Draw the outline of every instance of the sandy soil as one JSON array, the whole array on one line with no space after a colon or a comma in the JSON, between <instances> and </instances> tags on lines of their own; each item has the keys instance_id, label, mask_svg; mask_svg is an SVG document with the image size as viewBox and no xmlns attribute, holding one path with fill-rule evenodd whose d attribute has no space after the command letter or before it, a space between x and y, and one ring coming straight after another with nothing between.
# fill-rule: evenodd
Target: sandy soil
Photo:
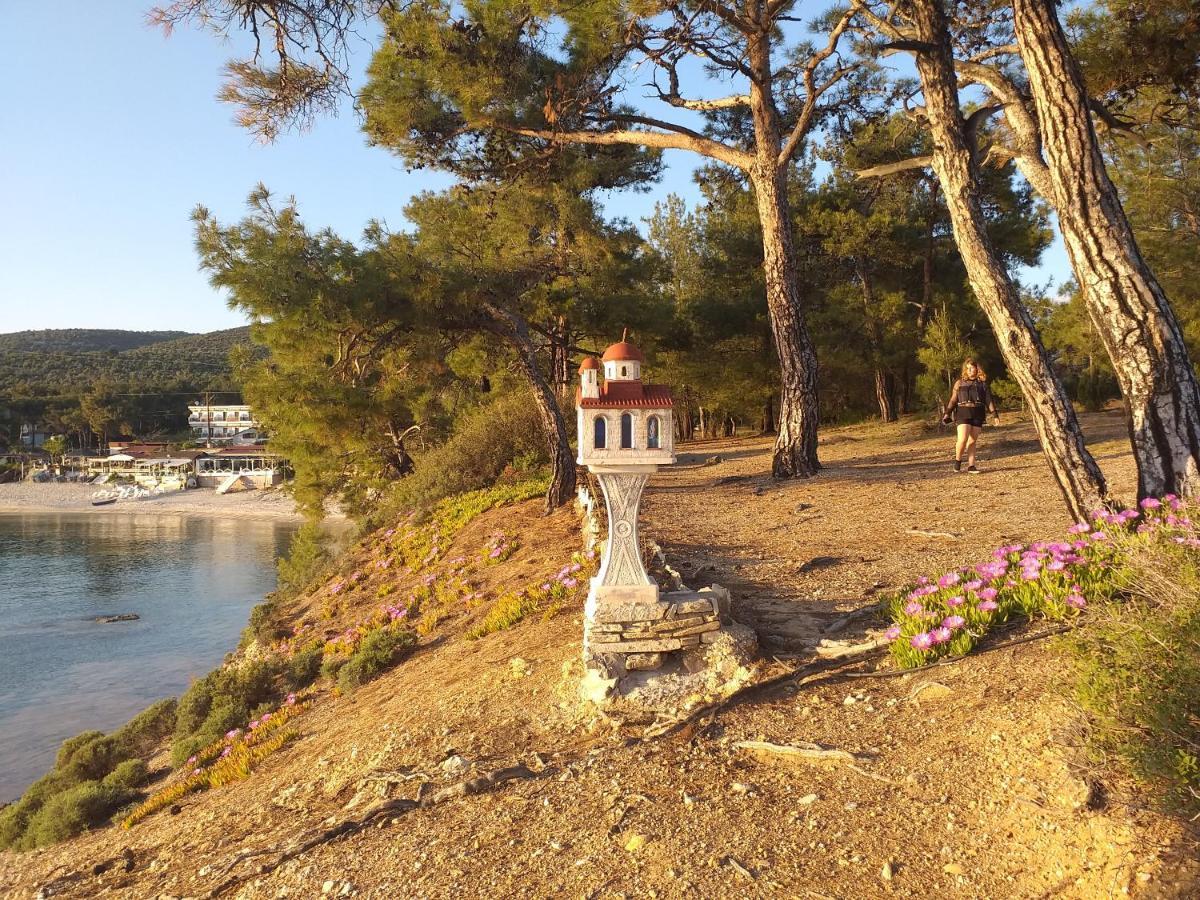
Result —
<instances>
[{"instance_id":1,"label":"sandy soil","mask_svg":"<svg viewBox=\"0 0 1200 900\"><path fill-rule=\"evenodd\" d=\"M170 493L144 500L118 502L107 506L95 507L90 504L91 496L100 488L91 485L21 482L0 485L0 513L35 513L56 512L85 513L97 515L130 514L162 516L189 516L240 519L301 519L292 498L282 490L248 491L217 496L213 490L199 489Z\"/></svg>"},{"instance_id":2,"label":"sandy soil","mask_svg":"<svg viewBox=\"0 0 1200 900\"><path fill-rule=\"evenodd\" d=\"M866 662L811 676L804 642L841 610L868 605L873 592L987 553L998 539L1056 536L1067 523L1026 425L991 434L984 476L949 473L945 437L903 426L830 431L822 450L827 471L809 482L777 484L762 476L770 441L726 441L695 449L654 483L645 530L686 573L734 586L738 615L757 622L769 644L760 675L780 679L682 729L659 736L643 721L598 718L575 698L582 619L579 604L471 643L461 633L486 607L450 617L402 664L348 697L325 693L296 721L301 735L244 781L183 800L178 815L160 813L130 831L108 828L33 854L0 853L0 895L10 897L465 898L483 897L666 898L1001 898L1196 897L1200 884L1198 844L1182 825L1150 811L1151 799L1082 758L1079 726L1063 696L1064 662L1053 641L1000 644L929 672L901 673ZM490 593L539 580L577 549L578 530L569 510L541 520L534 502L485 514L461 534L447 554L477 559L485 536L500 528L519 534L522 546L510 560L472 572ZM381 799L413 798L518 763L533 774L487 792L382 818L363 829L312 847L275 868L278 851L361 814ZM857 764L782 764L736 747L744 738L784 743L807 741L857 754ZM378 544L369 539L345 564L369 574L352 596L366 610L389 583L401 597L410 586L395 569L380 570ZM1123 491L1131 470L1115 418L1095 417L1086 423L1106 470ZM327 587L297 604L297 616L310 616L326 602ZM908 533L912 527L959 536L938 538Z\"/></svg>"}]
</instances>

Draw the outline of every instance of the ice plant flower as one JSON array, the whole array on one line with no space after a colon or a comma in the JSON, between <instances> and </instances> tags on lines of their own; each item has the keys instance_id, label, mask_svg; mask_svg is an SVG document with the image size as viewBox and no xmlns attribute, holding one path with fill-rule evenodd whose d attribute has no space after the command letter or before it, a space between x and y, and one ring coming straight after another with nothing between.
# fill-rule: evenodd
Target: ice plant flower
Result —
<instances>
[{"instance_id":1,"label":"ice plant flower","mask_svg":"<svg viewBox=\"0 0 1200 900\"><path fill-rule=\"evenodd\" d=\"M937 583L940 588L947 588L957 584L960 580L960 576L958 572L949 572L939 578Z\"/></svg>"},{"instance_id":2,"label":"ice plant flower","mask_svg":"<svg viewBox=\"0 0 1200 900\"><path fill-rule=\"evenodd\" d=\"M901 626L898 624L893 624L888 627L884 633L884 637L889 641L895 641L901 636Z\"/></svg>"},{"instance_id":3,"label":"ice plant flower","mask_svg":"<svg viewBox=\"0 0 1200 900\"><path fill-rule=\"evenodd\" d=\"M920 650L928 650L933 646L934 642L932 635L927 632L922 632L915 635L910 639L910 643L913 648Z\"/></svg>"},{"instance_id":4,"label":"ice plant flower","mask_svg":"<svg viewBox=\"0 0 1200 900\"><path fill-rule=\"evenodd\" d=\"M975 579L967 582L963 585L964 589L971 591L978 591L983 585L983 580Z\"/></svg>"},{"instance_id":5,"label":"ice plant flower","mask_svg":"<svg viewBox=\"0 0 1200 900\"><path fill-rule=\"evenodd\" d=\"M998 603L993 600L989 599L980 601L976 606L976 609L982 612L994 612L998 607Z\"/></svg>"},{"instance_id":6,"label":"ice plant flower","mask_svg":"<svg viewBox=\"0 0 1200 900\"><path fill-rule=\"evenodd\" d=\"M993 587L988 587L978 592L978 597L985 602L988 601L994 600L998 593L997 589Z\"/></svg>"},{"instance_id":7,"label":"ice plant flower","mask_svg":"<svg viewBox=\"0 0 1200 900\"><path fill-rule=\"evenodd\" d=\"M942 626L952 630L962 627L965 623L965 618L959 615L951 615L942 620Z\"/></svg>"},{"instance_id":8,"label":"ice plant flower","mask_svg":"<svg viewBox=\"0 0 1200 900\"><path fill-rule=\"evenodd\" d=\"M946 605L952 608L964 605L966 599L962 596L954 596L946 600Z\"/></svg>"},{"instance_id":9,"label":"ice plant flower","mask_svg":"<svg viewBox=\"0 0 1200 900\"><path fill-rule=\"evenodd\" d=\"M1067 596L1065 602L1074 609L1083 609L1086 605L1086 600L1082 595L1076 592L1073 592Z\"/></svg>"},{"instance_id":10,"label":"ice plant flower","mask_svg":"<svg viewBox=\"0 0 1200 900\"><path fill-rule=\"evenodd\" d=\"M904 610L905 614L915 617L923 614L924 608L918 601L913 600L905 605Z\"/></svg>"},{"instance_id":11,"label":"ice plant flower","mask_svg":"<svg viewBox=\"0 0 1200 900\"><path fill-rule=\"evenodd\" d=\"M951 639L952 635L951 629L945 626L941 626L932 630L931 635L932 641L936 644L946 643Z\"/></svg>"}]
</instances>

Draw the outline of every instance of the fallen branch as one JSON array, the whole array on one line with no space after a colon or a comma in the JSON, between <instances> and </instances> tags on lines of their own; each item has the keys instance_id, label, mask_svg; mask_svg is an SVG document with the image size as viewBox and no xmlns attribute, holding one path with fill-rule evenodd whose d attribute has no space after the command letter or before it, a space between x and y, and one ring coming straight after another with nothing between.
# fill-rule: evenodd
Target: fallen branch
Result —
<instances>
[{"instance_id":1,"label":"fallen branch","mask_svg":"<svg viewBox=\"0 0 1200 900\"><path fill-rule=\"evenodd\" d=\"M914 528L908 528L906 533L912 535L930 537L937 537L956 540L960 539L961 535L956 533L929 530Z\"/></svg>"},{"instance_id":2,"label":"fallen branch","mask_svg":"<svg viewBox=\"0 0 1200 900\"><path fill-rule=\"evenodd\" d=\"M847 751L836 748L825 748L807 742L793 745L783 745L765 741L747 741L736 742L734 746L755 753L781 757L789 761L807 761L846 763L853 764L863 758Z\"/></svg>"}]
</instances>

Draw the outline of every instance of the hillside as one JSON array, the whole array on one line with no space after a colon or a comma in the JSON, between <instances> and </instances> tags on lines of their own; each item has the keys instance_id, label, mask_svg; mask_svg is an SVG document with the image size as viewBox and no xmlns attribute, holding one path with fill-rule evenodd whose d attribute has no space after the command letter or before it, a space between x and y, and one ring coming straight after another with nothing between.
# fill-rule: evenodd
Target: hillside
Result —
<instances>
[{"instance_id":1,"label":"hillside","mask_svg":"<svg viewBox=\"0 0 1200 900\"><path fill-rule=\"evenodd\" d=\"M198 389L212 385L229 389L229 352L235 346L249 344L249 326L202 334L76 329L20 332L0 335L0 397L14 393L33 398L75 398L98 380L105 379L120 382L133 382L146 387Z\"/></svg>"},{"instance_id":2,"label":"hillside","mask_svg":"<svg viewBox=\"0 0 1200 900\"><path fill-rule=\"evenodd\" d=\"M694 585L715 581L734 588L734 617L757 626L766 648L755 686L721 705L697 694L660 719L603 716L577 698L583 590L574 588L504 629L470 640L517 589L555 581L579 549L579 524L572 509L542 519L536 499L482 511L457 526L438 518L432 530L406 520L368 536L314 589L275 611L276 636L241 651L231 669L317 638L334 643L384 606L421 609L411 620L418 641L399 664L355 690L336 690L322 680L286 714L291 737L244 779L181 797L127 830L107 827L34 854L0 853L0 881L14 898L55 897L708 897L1190 897L1200 885L1196 841L1123 783L1097 781L1079 759L1079 737L1061 692L1064 658L1036 629L929 672L901 673L870 657L817 661L812 644L825 633L855 639L878 628L869 597L945 567L974 561L998 542L1057 536L1068 523L1027 424L989 434L982 477L954 476L945 464L945 437L910 424L829 431L822 446L826 472L813 481L780 483L763 476L770 444L756 438L695 446L651 483L644 530ZM1132 468L1116 416L1093 416L1085 423L1120 490L1129 490ZM856 762L785 763L738 748L743 740L817 744L855 754ZM168 755L162 746L151 767L165 771Z\"/></svg>"}]
</instances>

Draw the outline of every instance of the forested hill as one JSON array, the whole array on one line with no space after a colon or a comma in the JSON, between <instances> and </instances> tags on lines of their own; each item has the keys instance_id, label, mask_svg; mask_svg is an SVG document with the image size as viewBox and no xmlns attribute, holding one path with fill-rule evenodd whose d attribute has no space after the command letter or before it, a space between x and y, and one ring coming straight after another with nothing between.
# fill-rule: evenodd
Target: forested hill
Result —
<instances>
[{"instance_id":1,"label":"forested hill","mask_svg":"<svg viewBox=\"0 0 1200 900\"><path fill-rule=\"evenodd\" d=\"M0 334L0 354L12 351L54 353L87 352L118 352L194 336L185 331L138 331L103 329L47 329L24 331Z\"/></svg>"},{"instance_id":2,"label":"forested hill","mask_svg":"<svg viewBox=\"0 0 1200 900\"><path fill-rule=\"evenodd\" d=\"M148 387L183 383L196 388L228 388L231 375L229 356L232 347L249 343L249 326L201 334L173 331L138 331L78 329L31 331L0 334L0 396L43 398L77 395L99 380L134 382Z\"/></svg>"}]
</instances>

